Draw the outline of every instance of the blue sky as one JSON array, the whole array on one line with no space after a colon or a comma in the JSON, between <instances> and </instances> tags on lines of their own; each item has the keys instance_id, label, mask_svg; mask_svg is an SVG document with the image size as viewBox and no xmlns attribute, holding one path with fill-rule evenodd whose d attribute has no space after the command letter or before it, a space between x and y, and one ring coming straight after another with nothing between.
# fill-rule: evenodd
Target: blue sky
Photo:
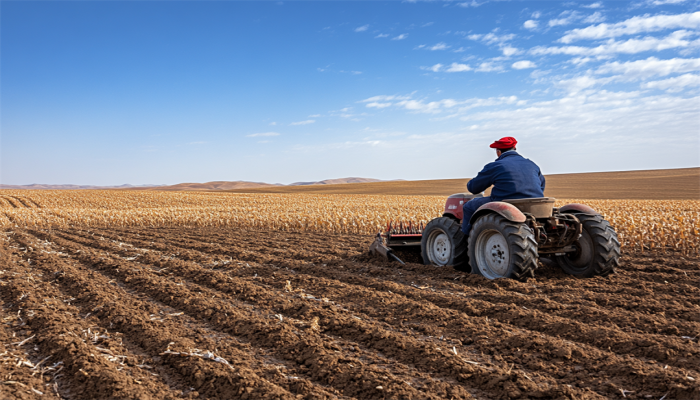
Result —
<instances>
[{"instance_id":1,"label":"blue sky","mask_svg":"<svg viewBox=\"0 0 700 400\"><path fill-rule=\"evenodd\" d=\"M212 2L157 1L147 2L0 2L1 182L6 184L63 183L104 185L242 180L284 183L353 176L387 179L439 179L471 177L496 156L487 145L504 135L518 138L520 153L538 163L545 174L576 172L692 167L700 165L700 2L687 0L591 1L482 1L378 2L370 1Z\"/></svg>"}]
</instances>

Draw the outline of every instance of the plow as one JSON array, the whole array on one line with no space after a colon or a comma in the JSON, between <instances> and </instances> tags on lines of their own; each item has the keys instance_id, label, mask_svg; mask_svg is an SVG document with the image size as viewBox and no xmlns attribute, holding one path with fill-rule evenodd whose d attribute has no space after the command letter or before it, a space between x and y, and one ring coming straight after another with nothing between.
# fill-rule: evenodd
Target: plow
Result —
<instances>
[{"instance_id":1,"label":"plow","mask_svg":"<svg viewBox=\"0 0 700 400\"><path fill-rule=\"evenodd\" d=\"M462 232L463 204L479 195L459 193L447 197L443 215L425 224L420 223L390 222L383 231L378 233L370 248L370 253L405 264L393 251L405 248L420 248L423 264L440 267L451 266L458 270L480 275L490 279L504 278L523 279L534 276L540 257L550 258L566 273L579 277L604 276L614 272L619 265L620 244L614 229L599 213L587 205L574 203L558 208L554 207L555 198L508 199L486 203L477 210L470 219L471 229L468 236Z\"/></svg>"}]
</instances>

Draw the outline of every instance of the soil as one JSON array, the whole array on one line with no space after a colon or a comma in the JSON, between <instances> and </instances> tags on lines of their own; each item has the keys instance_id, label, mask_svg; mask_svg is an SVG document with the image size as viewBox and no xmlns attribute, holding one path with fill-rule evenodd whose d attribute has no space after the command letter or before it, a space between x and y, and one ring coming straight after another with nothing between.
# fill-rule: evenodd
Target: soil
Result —
<instances>
[{"instance_id":1,"label":"soil","mask_svg":"<svg viewBox=\"0 0 700 400\"><path fill-rule=\"evenodd\" d=\"M534 278L525 281L489 280L454 270L421 265L418 253L400 252L406 266L367 256L371 236L186 228L76 228L68 230L12 230L0 234L0 399L163 399L186 398L227 399L506 399L529 398L556 399L696 399L700 398L700 259L676 255L641 254L623 255L620 271L606 278L575 279L544 259Z\"/></svg>"}]
</instances>

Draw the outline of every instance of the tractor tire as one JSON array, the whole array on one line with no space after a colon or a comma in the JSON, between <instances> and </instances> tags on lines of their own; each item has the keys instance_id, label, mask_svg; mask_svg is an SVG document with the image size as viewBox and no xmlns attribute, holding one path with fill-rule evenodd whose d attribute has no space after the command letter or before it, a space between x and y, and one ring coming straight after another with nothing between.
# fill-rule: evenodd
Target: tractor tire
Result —
<instances>
[{"instance_id":1,"label":"tractor tire","mask_svg":"<svg viewBox=\"0 0 700 400\"><path fill-rule=\"evenodd\" d=\"M582 236L573 244L578 250L574 253L554 257L563 271L576 277L587 278L597 276L604 276L614 273L619 264L620 252L620 244L616 233L609 223L599 215L583 214L576 214L583 226Z\"/></svg>"},{"instance_id":2,"label":"tractor tire","mask_svg":"<svg viewBox=\"0 0 700 400\"><path fill-rule=\"evenodd\" d=\"M484 276L489 279L506 278L522 280L528 277L534 277L534 271L537 267L538 256L537 245L532 231L526 224L513 222L496 213L490 213L479 218L472 226L468 240L469 256L472 273Z\"/></svg>"},{"instance_id":3,"label":"tractor tire","mask_svg":"<svg viewBox=\"0 0 700 400\"><path fill-rule=\"evenodd\" d=\"M427 224L423 231L421 242L421 255L425 265L433 265L441 267L451 265L457 270L469 272L469 268L467 246L466 238L461 230L461 224L453 218L445 217L440 217L432 220Z\"/></svg>"}]
</instances>

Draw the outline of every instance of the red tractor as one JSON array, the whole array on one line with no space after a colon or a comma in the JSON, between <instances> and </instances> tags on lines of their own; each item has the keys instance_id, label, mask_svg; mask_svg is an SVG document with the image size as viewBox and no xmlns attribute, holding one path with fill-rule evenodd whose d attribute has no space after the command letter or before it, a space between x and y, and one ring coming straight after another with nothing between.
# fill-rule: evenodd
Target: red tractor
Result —
<instances>
[{"instance_id":1,"label":"red tractor","mask_svg":"<svg viewBox=\"0 0 700 400\"><path fill-rule=\"evenodd\" d=\"M472 227L468 238L462 233L461 226L463 204L473 198L483 196L460 193L448 197L443 216L432 220L426 226L398 225L389 224L385 233L379 233L369 252L381 254L388 258L399 259L393 253L393 249L408 246L420 246L423 264L441 266L453 265L456 269L481 275L489 279L504 278L523 279L534 274L539 256L552 258L567 273L580 277L604 276L613 272L619 264L620 246L616 233L609 223L591 207L581 204L569 204L559 208L553 208L555 198L541 198L517 199L491 202L480 207L471 218Z\"/></svg>"}]
</instances>

